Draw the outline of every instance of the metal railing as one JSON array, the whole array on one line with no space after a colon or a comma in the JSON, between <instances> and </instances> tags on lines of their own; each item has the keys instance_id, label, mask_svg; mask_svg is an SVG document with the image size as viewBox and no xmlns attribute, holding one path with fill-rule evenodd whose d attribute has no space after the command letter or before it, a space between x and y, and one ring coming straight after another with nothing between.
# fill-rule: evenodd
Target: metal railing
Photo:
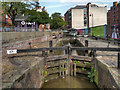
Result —
<instances>
[{"instance_id":1,"label":"metal railing","mask_svg":"<svg viewBox=\"0 0 120 90\"><path fill-rule=\"evenodd\" d=\"M43 56L45 53L45 51L50 51L51 54L49 55L52 55L52 51L55 50L66 50L69 57L71 54L72 50L85 50L86 51L90 50L95 53L93 54L95 54L96 51L109 51L118 52L118 66L116 67L120 68L120 48L111 48L97 47L87 47L87 43L85 47L72 47L68 46L62 47L53 47L39 48L23 49L13 50L8 50L7 53L9 54L22 53L33 52L42 51ZM96 55L92 55L94 56Z\"/></svg>"}]
</instances>

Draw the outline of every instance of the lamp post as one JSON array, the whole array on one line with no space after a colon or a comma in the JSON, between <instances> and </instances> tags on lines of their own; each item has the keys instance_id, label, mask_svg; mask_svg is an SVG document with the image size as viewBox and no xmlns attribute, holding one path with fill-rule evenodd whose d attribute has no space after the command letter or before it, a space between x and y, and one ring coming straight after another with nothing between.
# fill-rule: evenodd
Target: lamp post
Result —
<instances>
[{"instance_id":1,"label":"lamp post","mask_svg":"<svg viewBox=\"0 0 120 90\"><path fill-rule=\"evenodd\" d=\"M90 14L91 17L92 15L92 21L91 19L92 23L92 29L93 27L93 14ZM92 37L93 35L93 28L92 30Z\"/></svg>"}]
</instances>

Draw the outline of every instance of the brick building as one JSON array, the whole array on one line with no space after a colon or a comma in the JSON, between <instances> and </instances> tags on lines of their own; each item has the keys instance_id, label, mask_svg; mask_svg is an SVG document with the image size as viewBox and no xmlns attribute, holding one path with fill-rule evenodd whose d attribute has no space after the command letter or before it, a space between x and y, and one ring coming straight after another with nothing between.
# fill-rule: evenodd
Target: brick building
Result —
<instances>
[{"instance_id":1,"label":"brick building","mask_svg":"<svg viewBox=\"0 0 120 90\"><path fill-rule=\"evenodd\" d=\"M110 11L109 9L107 13L107 17L108 31L110 36L112 37L113 30L114 31L117 33L118 33L117 38L120 38L120 33L119 35L120 31L119 32L120 28L120 3L116 2L113 2L113 6L111 6Z\"/></svg>"},{"instance_id":2,"label":"brick building","mask_svg":"<svg viewBox=\"0 0 120 90\"><path fill-rule=\"evenodd\" d=\"M12 26L12 21L7 14L4 14L4 10L2 10L2 25L1 23L2 27L7 27Z\"/></svg>"}]
</instances>

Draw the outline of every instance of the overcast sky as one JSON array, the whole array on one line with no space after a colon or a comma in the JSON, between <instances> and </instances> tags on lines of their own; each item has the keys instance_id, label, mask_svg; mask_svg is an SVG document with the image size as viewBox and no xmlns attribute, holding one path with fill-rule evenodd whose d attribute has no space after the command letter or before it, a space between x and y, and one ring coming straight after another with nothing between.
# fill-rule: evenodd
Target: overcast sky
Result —
<instances>
[{"instance_id":1,"label":"overcast sky","mask_svg":"<svg viewBox=\"0 0 120 90\"><path fill-rule=\"evenodd\" d=\"M76 6L77 5L85 5L90 2L93 3L94 3L101 6L107 6L108 10L110 9L110 6L112 6L114 1L118 1L119 3L119 0L39 0L41 6L45 6L47 11L50 15L55 12L59 12L63 15L61 16L64 16L65 12L72 7Z\"/></svg>"}]
</instances>

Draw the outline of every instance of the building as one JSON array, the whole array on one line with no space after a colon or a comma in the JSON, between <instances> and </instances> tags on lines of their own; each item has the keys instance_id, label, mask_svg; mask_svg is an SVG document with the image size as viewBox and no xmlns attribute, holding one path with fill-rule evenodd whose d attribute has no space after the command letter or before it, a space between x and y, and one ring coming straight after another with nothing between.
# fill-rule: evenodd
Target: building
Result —
<instances>
[{"instance_id":1,"label":"building","mask_svg":"<svg viewBox=\"0 0 120 90\"><path fill-rule=\"evenodd\" d=\"M69 9L64 15L65 17L65 21L67 22L67 26L64 28L71 28L82 29L86 29L92 27L103 25L107 24L107 6L99 6L95 4L88 3L87 5L78 5L74 7Z\"/></svg>"},{"instance_id":2,"label":"building","mask_svg":"<svg viewBox=\"0 0 120 90\"><path fill-rule=\"evenodd\" d=\"M38 12L43 12L43 11L47 12L45 9L45 5L42 9L41 6L38 7L35 7L34 10L36 10Z\"/></svg>"},{"instance_id":3,"label":"building","mask_svg":"<svg viewBox=\"0 0 120 90\"><path fill-rule=\"evenodd\" d=\"M88 27L92 27L104 25L107 25L107 6L99 6L95 4L88 3L87 5L88 9L87 7L88 11L87 10L88 15Z\"/></svg>"},{"instance_id":4,"label":"building","mask_svg":"<svg viewBox=\"0 0 120 90\"><path fill-rule=\"evenodd\" d=\"M27 22L26 19L30 16L27 15L26 17L23 13L22 15L18 15L15 19L15 21L17 24L17 31L36 31L44 29L50 29L50 24L43 24L45 25L42 24L38 25L38 23L34 22ZM37 7L36 7L33 9L37 11L35 12L43 12L43 11L47 12L45 9L45 7L41 8L41 6Z\"/></svg>"},{"instance_id":5,"label":"building","mask_svg":"<svg viewBox=\"0 0 120 90\"><path fill-rule=\"evenodd\" d=\"M9 31L13 28L11 28L12 24L12 21L10 17L6 14L4 14L4 8L1 12L2 14L1 27L2 27L1 31Z\"/></svg>"},{"instance_id":6,"label":"building","mask_svg":"<svg viewBox=\"0 0 120 90\"><path fill-rule=\"evenodd\" d=\"M28 17L29 16L24 16L24 14L22 15L18 15L15 19L16 24L17 22L17 31L36 31L38 28L38 24L35 22L29 22L25 21Z\"/></svg>"},{"instance_id":7,"label":"building","mask_svg":"<svg viewBox=\"0 0 120 90\"><path fill-rule=\"evenodd\" d=\"M110 36L112 37L112 33L115 31L118 35L119 36L116 36L120 38L120 3L116 2L113 2L113 6L110 7L110 11L109 9L107 13L107 17L108 31Z\"/></svg>"},{"instance_id":8,"label":"building","mask_svg":"<svg viewBox=\"0 0 120 90\"><path fill-rule=\"evenodd\" d=\"M65 20L67 23L66 29L67 28L78 28L79 29L84 28L84 20L85 18L83 17L87 16L87 14L86 10L87 12L86 8L87 10L86 6L84 6L80 5L82 6L77 6L69 9L64 15L65 16ZM85 10L86 16L84 13ZM85 25L86 27L86 24Z\"/></svg>"}]
</instances>

